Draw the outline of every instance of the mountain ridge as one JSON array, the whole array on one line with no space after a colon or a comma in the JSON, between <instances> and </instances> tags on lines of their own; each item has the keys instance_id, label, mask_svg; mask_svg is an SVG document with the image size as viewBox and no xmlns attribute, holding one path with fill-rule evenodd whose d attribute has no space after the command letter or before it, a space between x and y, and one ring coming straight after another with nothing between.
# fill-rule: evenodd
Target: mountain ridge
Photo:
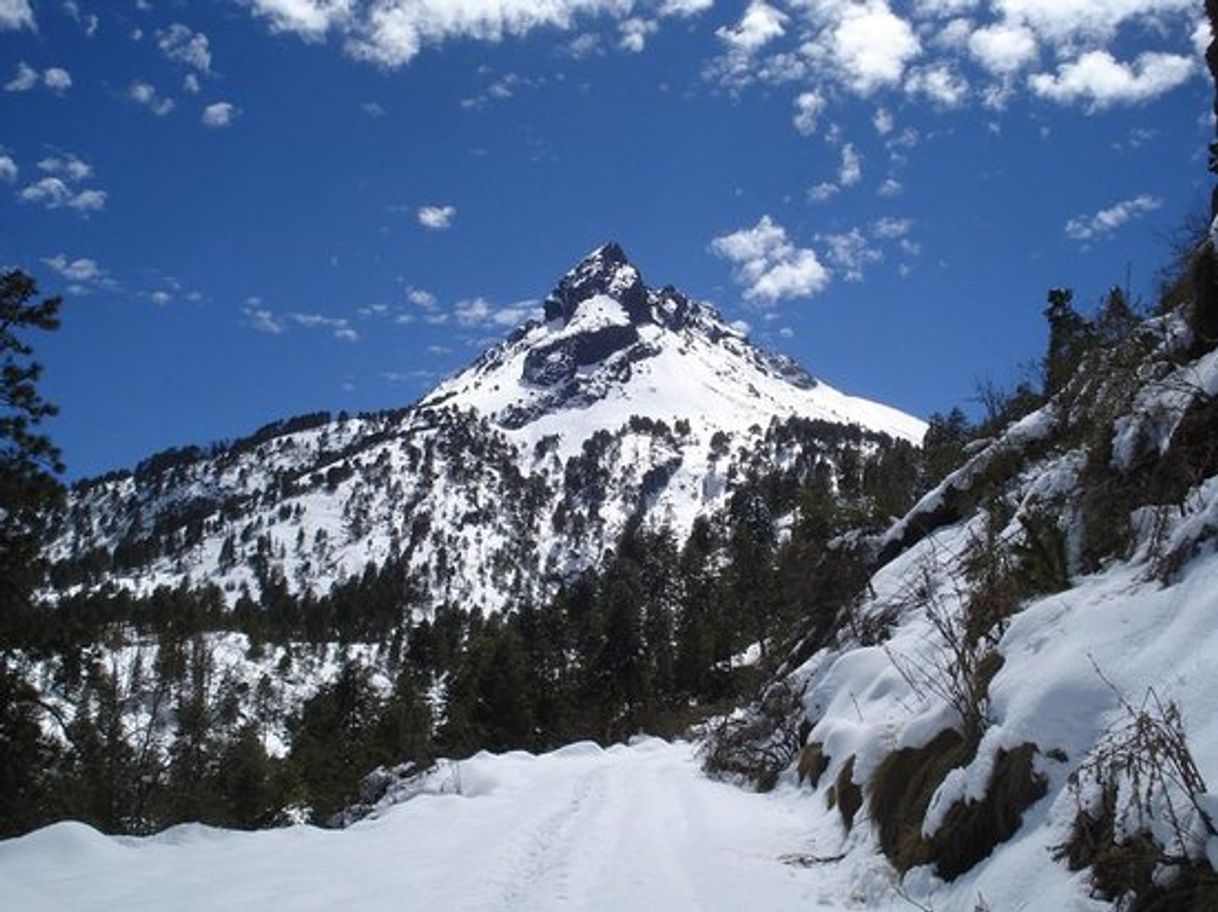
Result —
<instances>
[{"instance_id":1,"label":"mountain ridge","mask_svg":"<svg viewBox=\"0 0 1218 912\"><path fill-rule=\"evenodd\" d=\"M652 290L618 244L611 242L592 251L562 277L543 303L543 319L527 322L408 408L330 420L323 413L277 422L225 448L171 450L145 460L132 472L76 485L49 550L59 591L87 591L108 582L144 595L158 587L214 582L229 603L273 589L324 594L337 582L398 561L424 594L418 607L426 612L451 599L498 611L521 599L544 597L560 582L596 563L630 520L666 524L683 540L699 516L713 516L765 459L833 461L826 438L842 434L917 442L926 425L892 408L842 394L786 358L759 349L709 305L695 302L671 286ZM792 452L764 451L770 427L797 422L823 423Z\"/></svg>"}]
</instances>

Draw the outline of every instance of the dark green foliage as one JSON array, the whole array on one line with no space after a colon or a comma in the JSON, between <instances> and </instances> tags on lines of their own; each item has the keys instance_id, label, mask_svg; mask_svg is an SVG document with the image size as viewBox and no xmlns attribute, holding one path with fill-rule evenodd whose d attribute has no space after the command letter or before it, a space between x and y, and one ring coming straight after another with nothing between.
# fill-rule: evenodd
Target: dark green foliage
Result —
<instances>
[{"instance_id":1,"label":"dark green foliage","mask_svg":"<svg viewBox=\"0 0 1218 912\"><path fill-rule=\"evenodd\" d=\"M24 633L21 629L29 612L28 596L42 580L43 566L40 549L48 508L59 502L63 494L55 475L63 470L58 449L40 429L44 420L56 414L57 409L43 399L36 386L42 375L41 365L31 359L34 350L24 336L28 331L51 331L59 327L59 297L35 302L38 293L33 279L17 270L0 273L0 647L20 639Z\"/></svg>"},{"instance_id":2,"label":"dark green foliage","mask_svg":"<svg viewBox=\"0 0 1218 912\"><path fill-rule=\"evenodd\" d=\"M41 724L42 713L36 692L6 666L0 657L0 839L19 834L43 822L53 799L54 782L49 773L56 757L56 745L43 735Z\"/></svg>"},{"instance_id":3,"label":"dark green foliage","mask_svg":"<svg viewBox=\"0 0 1218 912\"><path fill-rule=\"evenodd\" d=\"M1045 511L1032 511L1019 516L1025 537L1015 546L1014 556L1019 568L1019 583L1025 595L1050 594L1066 590L1070 585L1065 536L1055 518Z\"/></svg>"},{"instance_id":4,"label":"dark green foliage","mask_svg":"<svg viewBox=\"0 0 1218 912\"><path fill-rule=\"evenodd\" d=\"M1073 308L1073 294L1069 289L1051 289L1044 315L1049 324L1049 343L1044 365L1045 393L1051 397L1063 388L1079 366L1084 355L1094 342L1094 331L1090 324Z\"/></svg>"},{"instance_id":5,"label":"dark green foliage","mask_svg":"<svg viewBox=\"0 0 1218 912\"><path fill-rule=\"evenodd\" d=\"M922 443L926 477L924 483L926 487L932 487L965 462L964 448L973 435L968 419L960 407L955 407L946 416L935 412L928 420L928 429Z\"/></svg>"}]
</instances>

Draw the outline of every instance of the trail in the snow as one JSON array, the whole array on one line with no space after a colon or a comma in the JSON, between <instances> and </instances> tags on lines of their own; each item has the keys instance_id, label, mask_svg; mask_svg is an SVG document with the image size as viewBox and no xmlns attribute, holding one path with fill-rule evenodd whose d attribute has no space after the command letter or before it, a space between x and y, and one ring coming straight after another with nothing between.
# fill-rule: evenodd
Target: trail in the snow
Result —
<instances>
[{"instance_id":1,"label":"trail in the snow","mask_svg":"<svg viewBox=\"0 0 1218 912\"><path fill-rule=\"evenodd\" d=\"M761 796L703 778L690 745L645 741L628 748L575 745L547 755L480 755L460 764L460 795L424 795L342 832L304 827L250 834L188 826L146 839L110 839L79 824L60 824L0 845L0 895L12 909L312 909L485 910L489 912L632 909L683 910L774 910L852 907L834 896L831 871L786 866L780 857L811 847L806 800L792 795Z\"/></svg>"}]
</instances>

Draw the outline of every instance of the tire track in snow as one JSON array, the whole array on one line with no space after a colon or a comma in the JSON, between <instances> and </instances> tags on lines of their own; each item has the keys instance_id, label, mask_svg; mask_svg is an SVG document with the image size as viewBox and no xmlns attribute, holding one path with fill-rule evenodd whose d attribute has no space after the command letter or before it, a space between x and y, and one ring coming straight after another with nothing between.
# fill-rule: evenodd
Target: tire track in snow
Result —
<instances>
[{"instance_id":1,"label":"tire track in snow","mask_svg":"<svg viewBox=\"0 0 1218 912\"><path fill-rule=\"evenodd\" d=\"M495 898L491 907L506 912L525 909L529 912L556 907L569 908L572 900L570 885L571 866L569 860L575 840L597 830L595 819L603 813L606 806L607 769L599 764L575 777L566 799L560 806L537 821L509 835L511 840L496 866L500 873L491 891ZM479 904L468 908L486 909Z\"/></svg>"}]
</instances>

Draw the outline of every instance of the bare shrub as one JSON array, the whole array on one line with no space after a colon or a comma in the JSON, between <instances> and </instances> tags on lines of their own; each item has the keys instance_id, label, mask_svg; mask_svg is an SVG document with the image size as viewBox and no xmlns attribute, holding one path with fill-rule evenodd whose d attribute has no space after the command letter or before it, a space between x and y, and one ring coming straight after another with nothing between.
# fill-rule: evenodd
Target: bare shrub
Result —
<instances>
[{"instance_id":1,"label":"bare shrub","mask_svg":"<svg viewBox=\"0 0 1218 912\"><path fill-rule=\"evenodd\" d=\"M1205 845L1218 831L1202 800L1208 790L1189 745L1182 715L1175 701L1163 702L1153 689L1148 691L1141 705L1136 707L1114 688L1124 710L1124 721L1107 733L1086 763L1072 776L1071 785L1079 805L1070 839L1055 849L1055 857L1066 860L1073 871L1090 867L1095 892L1106 899L1133 898L1123 908L1145 912L1152 910L1211 910L1218 907L1218 877L1206 859ZM1097 666L1097 674L1113 687Z\"/></svg>"},{"instance_id":2,"label":"bare shrub","mask_svg":"<svg viewBox=\"0 0 1218 912\"><path fill-rule=\"evenodd\" d=\"M804 717L798 695L786 683L778 683L768 689L759 702L739 713L725 717L713 725L706 749L704 768L708 774L751 782L761 791L769 791L776 785L779 775L792 764L800 748L800 723Z\"/></svg>"}]
</instances>

